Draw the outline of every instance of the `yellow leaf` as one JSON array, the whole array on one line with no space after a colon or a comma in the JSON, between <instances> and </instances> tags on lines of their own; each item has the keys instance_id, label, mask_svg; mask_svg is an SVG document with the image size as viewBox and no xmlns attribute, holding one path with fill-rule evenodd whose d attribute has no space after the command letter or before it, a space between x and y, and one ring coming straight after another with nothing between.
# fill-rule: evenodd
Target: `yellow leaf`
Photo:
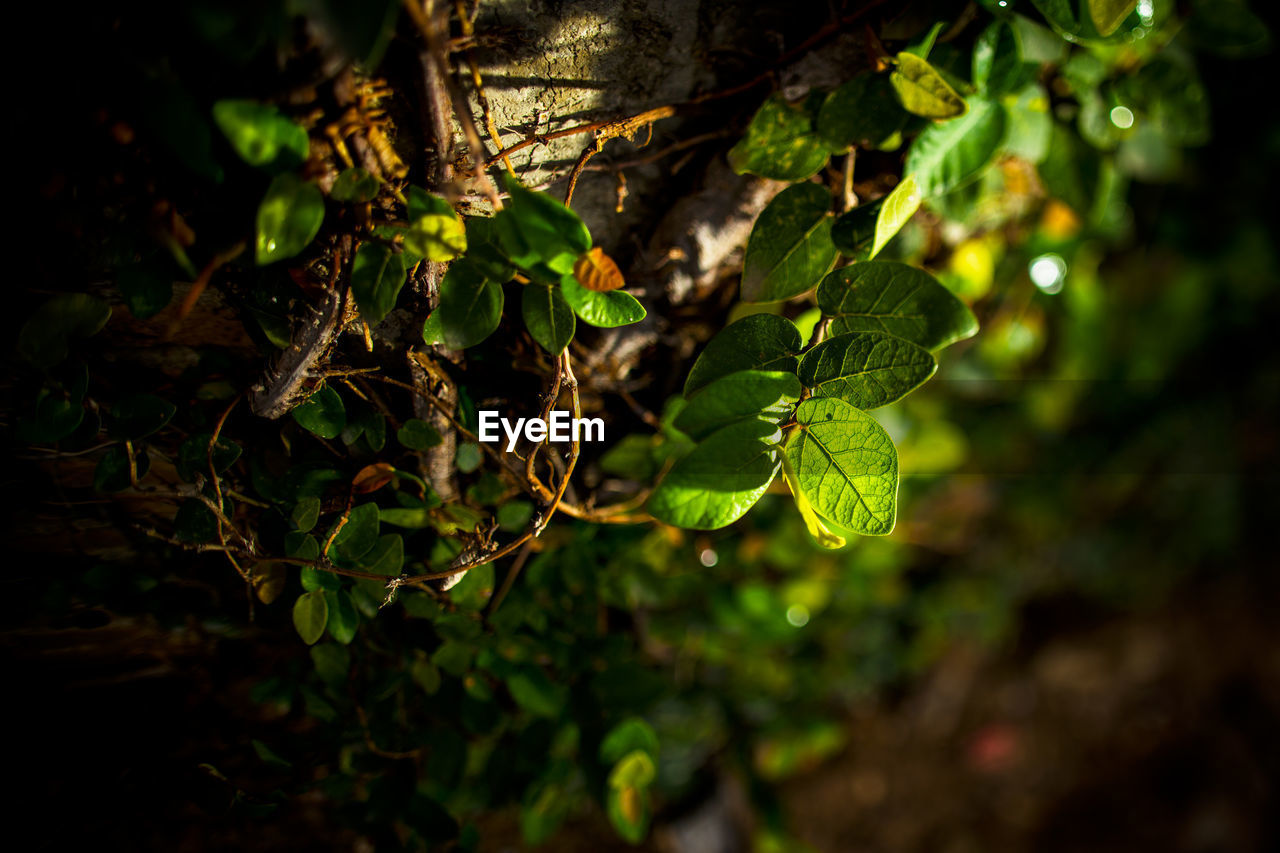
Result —
<instances>
[{"instance_id":1,"label":"yellow leaf","mask_svg":"<svg viewBox=\"0 0 1280 853\"><path fill-rule=\"evenodd\" d=\"M271 604L280 594L284 588L287 576L285 569L281 565L274 563L261 563L254 567L252 578L252 584L259 600L265 604Z\"/></svg>"},{"instance_id":2,"label":"yellow leaf","mask_svg":"<svg viewBox=\"0 0 1280 853\"><path fill-rule=\"evenodd\" d=\"M874 258L916 212L921 204L921 194L914 176L909 175L886 197L879 212L875 226L873 244L869 258Z\"/></svg>"},{"instance_id":3,"label":"yellow leaf","mask_svg":"<svg viewBox=\"0 0 1280 853\"><path fill-rule=\"evenodd\" d=\"M573 273L576 280L586 289L597 292L607 292L622 288L626 283L616 263L597 246L578 258L574 266Z\"/></svg>"},{"instance_id":4,"label":"yellow leaf","mask_svg":"<svg viewBox=\"0 0 1280 853\"><path fill-rule=\"evenodd\" d=\"M926 118L941 119L953 118L964 114L968 108L967 103L945 79L926 61L910 53L902 52L896 57L897 67L890 77L890 81L907 111Z\"/></svg>"},{"instance_id":5,"label":"yellow leaf","mask_svg":"<svg viewBox=\"0 0 1280 853\"><path fill-rule=\"evenodd\" d=\"M826 523L814 510L801 489L791 466L784 455L783 460L783 469L784 477L810 534L821 547L829 549L836 549L846 546L847 540Z\"/></svg>"},{"instance_id":6,"label":"yellow leaf","mask_svg":"<svg viewBox=\"0 0 1280 853\"><path fill-rule=\"evenodd\" d=\"M442 262L451 260L463 254L467 248L465 228L463 224L457 217L444 214L427 214L420 217L413 222L403 238L405 247L433 262Z\"/></svg>"}]
</instances>

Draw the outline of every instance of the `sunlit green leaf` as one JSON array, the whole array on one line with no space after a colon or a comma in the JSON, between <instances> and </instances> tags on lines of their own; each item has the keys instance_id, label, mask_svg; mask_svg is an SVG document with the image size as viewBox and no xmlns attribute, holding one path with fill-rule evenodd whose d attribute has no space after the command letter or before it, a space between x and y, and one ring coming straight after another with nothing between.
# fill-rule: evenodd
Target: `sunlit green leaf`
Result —
<instances>
[{"instance_id":1,"label":"sunlit green leaf","mask_svg":"<svg viewBox=\"0 0 1280 853\"><path fill-rule=\"evenodd\" d=\"M316 237L324 218L324 198L319 188L291 173L283 173L274 178L258 208L256 231L255 256L257 265L264 265L297 255Z\"/></svg>"},{"instance_id":2,"label":"sunlit green leaf","mask_svg":"<svg viewBox=\"0 0 1280 853\"><path fill-rule=\"evenodd\" d=\"M873 241L869 257L874 258L913 216L920 206L922 199L917 183L913 175L907 175L884 200L879 210L875 225Z\"/></svg>"},{"instance_id":3,"label":"sunlit green leaf","mask_svg":"<svg viewBox=\"0 0 1280 853\"><path fill-rule=\"evenodd\" d=\"M803 346L799 330L788 319L768 314L754 314L734 322L722 329L704 348L689 373L684 388L684 394L689 395L720 377L743 370L796 371L797 357Z\"/></svg>"},{"instance_id":4,"label":"sunlit green leaf","mask_svg":"<svg viewBox=\"0 0 1280 853\"><path fill-rule=\"evenodd\" d=\"M807 400L796 409L796 426L787 443L785 451L800 488L817 514L857 533L869 535L883 535L891 532L895 524L898 481L897 452L887 432L873 418L840 399L824 397Z\"/></svg>"},{"instance_id":5,"label":"sunlit green leaf","mask_svg":"<svg viewBox=\"0 0 1280 853\"><path fill-rule=\"evenodd\" d=\"M831 338L819 344L805 354L800 363L800 381L816 396L835 396L862 409L871 409L897 401L922 384L936 371L937 363L929 351L907 340L878 332L856 332Z\"/></svg>"},{"instance_id":6,"label":"sunlit green leaf","mask_svg":"<svg viewBox=\"0 0 1280 853\"><path fill-rule=\"evenodd\" d=\"M640 844L646 837L651 817L650 795L648 789L629 787L610 787L606 796L606 812L611 824L622 839L632 844Z\"/></svg>"},{"instance_id":7,"label":"sunlit green leaf","mask_svg":"<svg viewBox=\"0 0 1280 853\"><path fill-rule=\"evenodd\" d=\"M780 192L759 215L747 243L741 289L743 300L751 302L783 300L812 288L835 262L837 251L831 240L830 196L824 187L802 182Z\"/></svg>"},{"instance_id":8,"label":"sunlit green leaf","mask_svg":"<svg viewBox=\"0 0 1280 853\"><path fill-rule=\"evenodd\" d=\"M644 749L635 749L622 757L613 767L608 778L608 785L613 788L646 788L656 779L656 768L653 757Z\"/></svg>"},{"instance_id":9,"label":"sunlit green leaf","mask_svg":"<svg viewBox=\"0 0 1280 853\"><path fill-rule=\"evenodd\" d=\"M757 419L751 419L730 425L712 434L674 465L652 494L648 503L649 512L659 520L679 527L710 530L724 527L741 517L764 493L778 471L779 463L777 447L782 435L776 426Z\"/></svg>"},{"instance_id":10,"label":"sunlit green leaf","mask_svg":"<svg viewBox=\"0 0 1280 853\"><path fill-rule=\"evenodd\" d=\"M969 308L927 272L905 264L887 261L867 261L838 269L826 277L816 292L823 313L833 318L829 333L835 336L857 331L877 331L903 338L931 351L976 334L977 322Z\"/></svg>"},{"instance_id":11,"label":"sunlit green leaf","mask_svg":"<svg viewBox=\"0 0 1280 853\"><path fill-rule=\"evenodd\" d=\"M532 282L524 287L522 298L522 315L532 337L552 355L558 355L564 351L575 332L575 314L558 286Z\"/></svg>"},{"instance_id":12,"label":"sunlit green leaf","mask_svg":"<svg viewBox=\"0 0 1280 853\"><path fill-rule=\"evenodd\" d=\"M930 126L913 142L904 166L905 171L914 176L921 192L926 197L947 192L975 176L991 161L1003 138L1005 127L1004 110L1000 104L983 99L973 98L967 114L955 120Z\"/></svg>"},{"instance_id":13,"label":"sunlit green leaf","mask_svg":"<svg viewBox=\"0 0 1280 853\"><path fill-rule=\"evenodd\" d=\"M215 102L212 112L215 122L244 161L255 166L264 166L281 161L277 164L288 169L307 160L309 148L308 137L304 129L280 113L277 107L250 100L228 99Z\"/></svg>"},{"instance_id":14,"label":"sunlit green leaf","mask_svg":"<svg viewBox=\"0 0 1280 853\"><path fill-rule=\"evenodd\" d=\"M412 221L403 238L405 247L416 255L434 262L442 262L451 260L463 254L467 249L466 230L461 220L451 212L447 214L425 214Z\"/></svg>"},{"instance_id":15,"label":"sunlit green leaf","mask_svg":"<svg viewBox=\"0 0 1280 853\"><path fill-rule=\"evenodd\" d=\"M555 273L562 275L569 273L576 259L591 248L591 236L586 226L575 212L548 194L528 190L513 176L505 176L505 182L510 198L509 204L493 218L494 227L504 254L519 267L529 270L540 264L548 264Z\"/></svg>"},{"instance_id":16,"label":"sunlit green leaf","mask_svg":"<svg viewBox=\"0 0 1280 853\"><path fill-rule=\"evenodd\" d=\"M801 385L795 374L790 372L747 370L720 377L699 390L690 397L688 404L675 419L674 426L695 440L700 440L728 425L747 417L756 417L776 424L789 415L801 393Z\"/></svg>"},{"instance_id":17,"label":"sunlit green leaf","mask_svg":"<svg viewBox=\"0 0 1280 853\"><path fill-rule=\"evenodd\" d=\"M749 173L778 180L799 181L811 176L825 165L829 156L828 144L816 132L814 123L823 97L814 92L805 102L791 105L781 94L774 94L762 105L752 119L742 140L737 143L728 154L730 165L737 174Z\"/></svg>"},{"instance_id":18,"label":"sunlit green leaf","mask_svg":"<svg viewBox=\"0 0 1280 853\"><path fill-rule=\"evenodd\" d=\"M561 279L560 287L564 298L575 314L589 325L608 328L632 324L644 319L646 315L645 309L633 295L621 290L603 292L591 291L584 287L570 274Z\"/></svg>"},{"instance_id":19,"label":"sunlit green leaf","mask_svg":"<svg viewBox=\"0 0 1280 853\"><path fill-rule=\"evenodd\" d=\"M902 52L896 56L896 68L890 76L890 81L904 108L909 112L926 118L941 119L953 118L964 114L967 108L965 100L928 62L909 52Z\"/></svg>"}]
</instances>

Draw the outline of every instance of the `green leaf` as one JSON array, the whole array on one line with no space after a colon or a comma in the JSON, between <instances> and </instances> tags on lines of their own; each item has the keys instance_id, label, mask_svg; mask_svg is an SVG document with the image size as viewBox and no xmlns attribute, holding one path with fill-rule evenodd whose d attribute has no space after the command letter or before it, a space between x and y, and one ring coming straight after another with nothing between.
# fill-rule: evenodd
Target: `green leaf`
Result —
<instances>
[{"instance_id":1,"label":"green leaf","mask_svg":"<svg viewBox=\"0 0 1280 853\"><path fill-rule=\"evenodd\" d=\"M307 159L309 148L307 133L304 129L281 114L275 106L250 100L228 99L215 102L212 111L215 122L244 161L254 166L266 166L280 161L279 165L285 168L295 167Z\"/></svg>"},{"instance_id":2,"label":"green leaf","mask_svg":"<svg viewBox=\"0 0 1280 853\"><path fill-rule=\"evenodd\" d=\"M332 638L342 645L349 645L354 638L359 625L359 617L353 601L349 593L344 590L327 590L324 594L328 611L327 628Z\"/></svg>"},{"instance_id":3,"label":"green leaf","mask_svg":"<svg viewBox=\"0 0 1280 853\"><path fill-rule=\"evenodd\" d=\"M988 97L993 98L999 95L1016 90L1026 83L1028 77L1022 60L1017 31L1006 21L998 20L991 23L978 37L973 48L972 67L973 83Z\"/></svg>"},{"instance_id":4,"label":"green leaf","mask_svg":"<svg viewBox=\"0 0 1280 853\"><path fill-rule=\"evenodd\" d=\"M259 266L295 256L310 244L320 229L324 216L324 198L319 188L291 173L284 173L274 178L259 206L257 215L255 259Z\"/></svg>"},{"instance_id":5,"label":"green leaf","mask_svg":"<svg viewBox=\"0 0 1280 853\"><path fill-rule=\"evenodd\" d=\"M443 439L438 430L427 422L419 419L408 419L397 432L397 439L404 447L417 451L424 451L442 443Z\"/></svg>"},{"instance_id":6,"label":"green leaf","mask_svg":"<svg viewBox=\"0 0 1280 853\"><path fill-rule=\"evenodd\" d=\"M380 536L376 545L363 559L366 568L369 572L390 577L398 576L402 572L404 564L404 546L403 537L399 534L389 534ZM396 509L379 510L380 521L391 523L387 517L387 513L396 513ZM406 512L410 510L399 510Z\"/></svg>"},{"instance_id":7,"label":"green leaf","mask_svg":"<svg viewBox=\"0 0 1280 853\"><path fill-rule=\"evenodd\" d=\"M1088 7L1090 16L1099 35L1106 37L1115 32L1123 21L1136 8L1138 0L1088 0Z\"/></svg>"},{"instance_id":8,"label":"green leaf","mask_svg":"<svg viewBox=\"0 0 1280 853\"><path fill-rule=\"evenodd\" d=\"M51 444L70 436L83 424L85 413L82 400L83 394L77 395L49 388L42 388L37 395L34 417L20 422L16 431L19 440L39 444Z\"/></svg>"},{"instance_id":9,"label":"green leaf","mask_svg":"<svg viewBox=\"0 0 1280 853\"><path fill-rule=\"evenodd\" d=\"M445 344L452 349L462 349L480 343L496 329L501 319L504 303L504 295L502 287L486 278L478 268L464 259L451 265L441 285L439 305L437 311Z\"/></svg>"},{"instance_id":10,"label":"green leaf","mask_svg":"<svg viewBox=\"0 0 1280 853\"><path fill-rule=\"evenodd\" d=\"M142 393L127 396L118 401L111 409L112 425L111 434L117 438L139 439L155 432L167 424L176 413L177 409L173 404L155 395Z\"/></svg>"},{"instance_id":11,"label":"green leaf","mask_svg":"<svg viewBox=\"0 0 1280 853\"><path fill-rule=\"evenodd\" d=\"M888 75L864 72L838 87L825 98L817 120L817 132L833 151L844 151L854 144L877 148L905 126L908 116L895 94Z\"/></svg>"},{"instance_id":12,"label":"green leaf","mask_svg":"<svg viewBox=\"0 0 1280 853\"><path fill-rule=\"evenodd\" d=\"M371 201L377 196L381 186L379 179L363 168L349 168L342 171L335 180L330 190L330 197L337 201L355 203L362 203Z\"/></svg>"},{"instance_id":13,"label":"green leaf","mask_svg":"<svg viewBox=\"0 0 1280 853\"><path fill-rule=\"evenodd\" d=\"M20 355L36 367L48 369L62 361L68 355L70 338L90 338L103 328L111 317L111 308L105 301L83 293L67 293L55 296L43 303L24 323L18 335L17 348Z\"/></svg>"},{"instance_id":14,"label":"green leaf","mask_svg":"<svg viewBox=\"0 0 1280 853\"><path fill-rule=\"evenodd\" d=\"M361 245L356 254L351 272L351 288L362 316L371 327L376 325L393 309L407 276L403 256L385 244L369 242Z\"/></svg>"},{"instance_id":15,"label":"green leaf","mask_svg":"<svg viewBox=\"0 0 1280 853\"><path fill-rule=\"evenodd\" d=\"M322 636L329 616L327 602L323 591L317 590L304 593L296 600L292 613L295 629L306 644L314 645Z\"/></svg>"},{"instance_id":16,"label":"green leaf","mask_svg":"<svg viewBox=\"0 0 1280 853\"><path fill-rule=\"evenodd\" d=\"M189 498L180 505L175 515L173 523L175 537L181 542L196 543L213 541L217 536L219 523L216 517L202 501L196 498Z\"/></svg>"},{"instance_id":17,"label":"green leaf","mask_svg":"<svg viewBox=\"0 0 1280 853\"><path fill-rule=\"evenodd\" d=\"M479 468L483 460L483 455L479 444L472 442L466 442L458 445L455 461L457 468L464 473L471 473Z\"/></svg>"},{"instance_id":18,"label":"green leaf","mask_svg":"<svg viewBox=\"0 0 1280 853\"><path fill-rule=\"evenodd\" d=\"M465 226L451 210L448 214L426 214L414 220L404 235L404 244L407 249L417 255L433 262L445 262L458 257L467 250L467 240Z\"/></svg>"},{"instance_id":19,"label":"green leaf","mask_svg":"<svg viewBox=\"0 0 1280 853\"><path fill-rule=\"evenodd\" d=\"M564 351L575 332L575 314L558 286L531 282L524 287L522 299L522 315L532 337L554 357Z\"/></svg>"},{"instance_id":20,"label":"green leaf","mask_svg":"<svg viewBox=\"0 0 1280 853\"><path fill-rule=\"evenodd\" d=\"M874 231L874 236L869 258L874 258L900 230L919 208L922 198L916 181L913 175L907 175L883 201L877 216Z\"/></svg>"},{"instance_id":21,"label":"green leaf","mask_svg":"<svg viewBox=\"0 0 1280 853\"><path fill-rule=\"evenodd\" d=\"M632 324L646 318L646 310L633 295L621 290L603 292L591 291L584 287L571 275L565 275L561 280L561 288L564 298L575 314L589 325L606 328L610 328Z\"/></svg>"},{"instance_id":22,"label":"green leaf","mask_svg":"<svg viewBox=\"0 0 1280 853\"><path fill-rule=\"evenodd\" d=\"M300 571L300 583L304 590L308 591L323 590L338 590L341 586L341 578L335 573L307 566L303 566Z\"/></svg>"},{"instance_id":23,"label":"green leaf","mask_svg":"<svg viewBox=\"0 0 1280 853\"><path fill-rule=\"evenodd\" d=\"M138 319L145 319L153 316L168 306L172 299L173 287L173 280L166 267L158 262L145 261L121 268L116 274L115 283L120 290L131 313Z\"/></svg>"},{"instance_id":24,"label":"green leaf","mask_svg":"<svg viewBox=\"0 0 1280 853\"><path fill-rule=\"evenodd\" d=\"M612 788L634 788L643 789L652 784L656 777L656 768L653 757L646 751L641 749L637 749L628 753L613 766L608 778L608 785Z\"/></svg>"},{"instance_id":25,"label":"green leaf","mask_svg":"<svg viewBox=\"0 0 1280 853\"><path fill-rule=\"evenodd\" d=\"M290 517L291 522L295 530L304 533L309 531L314 527L318 520L321 507L321 502L319 498L314 496L306 496L297 501Z\"/></svg>"},{"instance_id":26,"label":"green leaf","mask_svg":"<svg viewBox=\"0 0 1280 853\"><path fill-rule=\"evenodd\" d=\"M571 272L574 261L592 247L589 230L576 213L548 194L528 190L515 178L509 175L503 177L510 197L509 205L492 218L504 254L516 265L527 270L539 264L549 264L559 276Z\"/></svg>"},{"instance_id":27,"label":"green leaf","mask_svg":"<svg viewBox=\"0 0 1280 853\"><path fill-rule=\"evenodd\" d=\"M890 533L895 525L898 481L898 463L897 452L887 432L870 416L842 400L825 397L805 400L796 410L797 428L791 433L785 452L801 490L817 514L857 533L868 535L882 535Z\"/></svg>"},{"instance_id":28,"label":"green leaf","mask_svg":"<svg viewBox=\"0 0 1280 853\"><path fill-rule=\"evenodd\" d=\"M493 219L480 216L468 216L465 221L467 252L467 261L474 265L490 280L501 283L505 283L513 278L515 270L502 252L498 232Z\"/></svg>"},{"instance_id":29,"label":"green leaf","mask_svg":"<svg viewBox=\"0 0 1280 853\"><path fill-rule=\"evenodd\" d=\"M525 500L510 500L497 508L495 516L500 529L506 532L517 532L523 529L532 517L534 510L533 504Z\"/></svg>"},{"instance_id":30,"label":"green leaf","mask_svg":"<svg viewBox=\"0 0 1280 853\"><path fill-rule=\"evenodd\" d=\"M801 104L791 104L779 93L765 101L751 120L744 137L728 153L729 164L736 174L749 173L778 180L801 181L818 172L827 162L829 155L828 144L815 133L814 123L823 98L815 92Z\"/></svg>"},{"instance_id":31,"label":"green leaf","mask_svg":"<svg viewBox=\"0 0 1280 853\"><path fill-rule=\"evenodd\" d=\"M746 248L742 281L742 298L749 302L774 301L783 300L812 288L830 270L838 253L831 239L830 196L824 187L807 182L782 190L760 214L752 229Z\"/></svg>"},{"instance_id":32,"label":"green leaf","mask_svg":"<svg viewBox=\"0 0 1280 853\"><path fill-rule=\"evenodd\" d=\"M926 60L907 52L900 52L896 58L896 69L890 74L890 82L907 112L927 118L946 119L963 115L967 108L966 102L944 78Z\"/></svg>"},{"instance_id":33,"label":"green leaf","mask_svg":"<svg viewBox=\"0 0 1280 853\"><path fill-rule=\"evenodd\" d=\"M944 193L959 186L974 176L989 163L1003 139L1005 127L1004 109L997 103L975 97L971 102L969 112L961 118L928 127L913 143L905 161L904 171L914 176L921 192L927 197Z\"/></svg>"},{"instance_id":34,"label":"green leaf","mask_svg":"<svg viewBox=\"0 0 1280 853\"><path fill-rule=\"evenodd\" d=\"M457 215L448 200L438 195L430 193L418 186L410 185L407 191L407 217L410 222L427 215Z\"/></svg>"},{"instance_id":35,"label":"green leaf","mask_svg":"<svg viewBox=\"0 0 1280 853\"><path fill-rule=\"evenodd\" d=\"M344 404L338 393L328 386L324 386L311 395L307 400L295 407L292 411L293 419L303 428L324 439L335 439L346 426L346 413Z\"/></svg>"},{"instance_id":36,"label":"green leaf","mask_svg":"<svg viewBox=\"0 0 1280 853\"><path fill-rule=\"evenodd\" d=\"M109 492L120 491L130 486L128 453L124 445L116 445L106 451L95 470L94 481L94 488L100 491ZM150 464L148 454L144 451L136 451L134 457L136 474L139 479L147 473Z\"/></svg>"},{"instance_id":37,"label":"green leaf","mask_svg":"<svg viewBox=\"0 0 1280 853\"><path fill-rule=\"evenodd\" d=\"M748 417L755 417L776 424L788 416L801 395L801 385L795 374L790 372L747 370L727 375L713 381L691 396L687 405L674 420L673 425L695 440L701 440L717 430Z\"/></svg>"},{"instance_id":38,"label":"green leaf","mask_svg":"<svg viewBox=\"0 0 1280 853\"><path fill-rule=\"evenodd\" d=\"M880 212L885 202L885 197L871 202L861 204L837 217L833 223L831 237L833 243L840 252L851 258L866 260L870 253Z\"/></svg>"},{"instance_id":39,"label":"green leaf","mask_svg":"<svg viewBox=\"0 0 1280 853\"><path fill-rule=\"evenodd\" d=\"M871 409L897 401L922 384L936 372L937 363L929 351L904 339L877 332L856 332L835 337L822 342L805 354L800 363L800 381L815 397L826 396L837 397L861 409Z\"/></svg>"},{"instance_id":40,"label":"green leaf","mask_svg":"<svg viewBox=\"0 0 1280 853\"><path fill-rule=\"evenodd\" d=\"M315 560L319 558L320 554L319 550L320 544L315 536L299 531L291 531L284 536L284 547L286 556L294 559L305 560Z\"/></svg>"},{"instance_id":41,"label":"green leaf","mask_svg":"<svg viewBox=\"0 0 1280 853\"><path fill-rule=\"evenodd\" d=\"M659 742L657 734L648 722L638 717L632 717L622 721L610 730L601 742L598 753L599 759L604 765L615 765L630 753L640 751L656 759L659 751Z\"/></svg>"},{"instance_id":42,"label":"green leaf","mask_svg":"<svg viewBox=\"0 0 1280 853\"><path fill-rule=\"evenodd\" d=\"M649 512L659 520L679 527L710 530L724 527L740 518L764 493L776 475L780 463L777 447L782 435L776 426L757 419L751 419L730 425L712 434L674 465L652 494L648 503Z\"/></svg>"},{"instance_id":43,"label":"green leaf","mask_svg":"<svg viewBox=\"0 0 1280 853\"><path fill-rule=\"evenodd\" d=\"M373 550L379 539L379 509L376 503L367 502L351 508L345 523L334 538L327 556L336 557L356 564Z\"/></svg>"},{"instance_id":44,"label":"green leaf","mask_svg":"<svg viewBox=\"0 0 1280 853\"><path fill-rule=\"evenodd\" d=\"M558 717L565 703L564 691L552 682L543 670L529 666L513 674L506 679L507 687L516 703L534 715L552 718Z\"/></svg>"},{"instance_id":45,"label":"green leaf","mask_svg":"<svg viewBox=\"0 0 1280 853\"><path fill-rule=\"evenodd\" d=\"M210 473L210 459L209 446L212 439L212 433L200 433L184 440L178 449L176 468L180 477L189 482L195 481L197 475L208 477ZM214 469L220 474L227 470L241 456L241 446L221 436L213 447L212 460Z\"/></svg>"},{"instance_id":46,"label":"green leaf","mask_svg":"<svg viewBox=\"0 0 1280 853\"><path fill-rule=\"evenodd\" d=\"M977 332L977 322L969 308L928 273L905 264L887 261L867 261L838 269L827 276L817 290L818 303L825 314L834 318L829 333L836 335L859 331L877 331L900 337L932 351L973 335Z\"/></svg>"},{"instance_id":47,"label":"green leaf","mask_svg":"<svg viewBox=\"0 0 1280 853\"><path fill-rule=\"evenodd\" d=\"M800 332L790 320L771 314L755 314L743 318L727 326L709 341L689 372L684 388L684 395L689 395L720 377L743 370L789 371L796 372L797 356L803 347Z\"/></svg>"}]
</instances>

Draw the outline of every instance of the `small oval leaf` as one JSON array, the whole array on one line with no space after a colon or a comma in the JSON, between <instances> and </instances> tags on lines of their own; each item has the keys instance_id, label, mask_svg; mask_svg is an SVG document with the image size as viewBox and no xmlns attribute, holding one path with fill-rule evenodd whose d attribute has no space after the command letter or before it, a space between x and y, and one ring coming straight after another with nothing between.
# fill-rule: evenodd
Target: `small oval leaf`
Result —
<instances>
[{"instance_id":1,"label":"small oval leaf","mask_svg":"<svg viewBox=\"0 0 1280 853\"><path fill-rule=\"evenodd\" d=\"M953 118L964 114L967 108L966 102L946 80L925 60L909 52L900 52L896 58L897 67L890 77L891 83L905 109L909 112L926 118L939 119Z\"/></svg>"},{"instance_id":2,"label":"small oval leaf","mask_svg":"<svg viewBox=\"0 0 1280 853\"><path fill-rule=\"evenodd\" d=\"M742 370L788 371L794 373L797 367L797 357L803 346L799 329L789 320L772 314L758 314L747 316L727 326L709 341L689 372L683 392L687 396L719 378Z\"/></svg>"},{"instance_id":3,"label":"small oval leaf","mask_svg":"<svg viewBox=\"0 0 1280 853\"><path fill-rule=\"evenodd\" d=\"M606 292L616 290L625 286L625 280L616 263L598 247L594 247L575 262L573 270L574 277L586 289L597 292Z\"/></svg>"},{"instance_id":4,"label":"small oval leaf","mask_svg":"<svg viewBox=\"0 0 1280 853\"><path fill-rule=\"evenodd\" d=\"M258 208L255 251L256 263L261 266L297 255L311 242L319 231L324 217L324 198L319 188L291 173L284 173L274 178Z\"/></svg>"},{"instance_id":5,"label":"small oval leaf","mask_svg":"<svg viewBox=\"0 0 1280 853\"><path fill-rule=\"evenodd\" d=\"M296 601L292 613L295 629L306 644L312 645L320 639L324 632L328 619L328 607L323 589L303 593Z\"/></svg>"},{"instance_id":6,"label":"small oval leaf","mask_svg":"<svg viewBox=\"0 0 1280 853\"><path fill-rule=\"evenodd\" d=\"M866 535L884 535L890 533L895 525L898 482L898 460L896 448L885 429L870 416L842 400L824 397L804 401L796 410L797 427L790 436L785 451L801 490L818 515L854 532Z\"/></svg>"},{"instance_id":7,"label":"small oval leaf","mask_svg":"<svg viewBox=\"0 0 1280 853\"><path fill-rule=\"evenodd\" d=\"M564 298L577 316L590 325L609 328L632 324L644 319L646 315L644 307L630 294L624 291L594 292L583 287L573 275L566 275L561 280L561 288Z\"/></svg>"},{"instance_id":8,"label":"small oval leaf","mask_svg":"<svg viewBox=\"0 0 1280 853\"><path fill-rule=\"evenodd\" d=\"M802 182L778 194L760 214L752 229L746 249L741 289L743 299L748 302L775 301L786 299L810 289L830 270L836 259L837 251L831 240L832 217L829 212L830 196L822 186Z\"/></svg>"}]
</instances>

